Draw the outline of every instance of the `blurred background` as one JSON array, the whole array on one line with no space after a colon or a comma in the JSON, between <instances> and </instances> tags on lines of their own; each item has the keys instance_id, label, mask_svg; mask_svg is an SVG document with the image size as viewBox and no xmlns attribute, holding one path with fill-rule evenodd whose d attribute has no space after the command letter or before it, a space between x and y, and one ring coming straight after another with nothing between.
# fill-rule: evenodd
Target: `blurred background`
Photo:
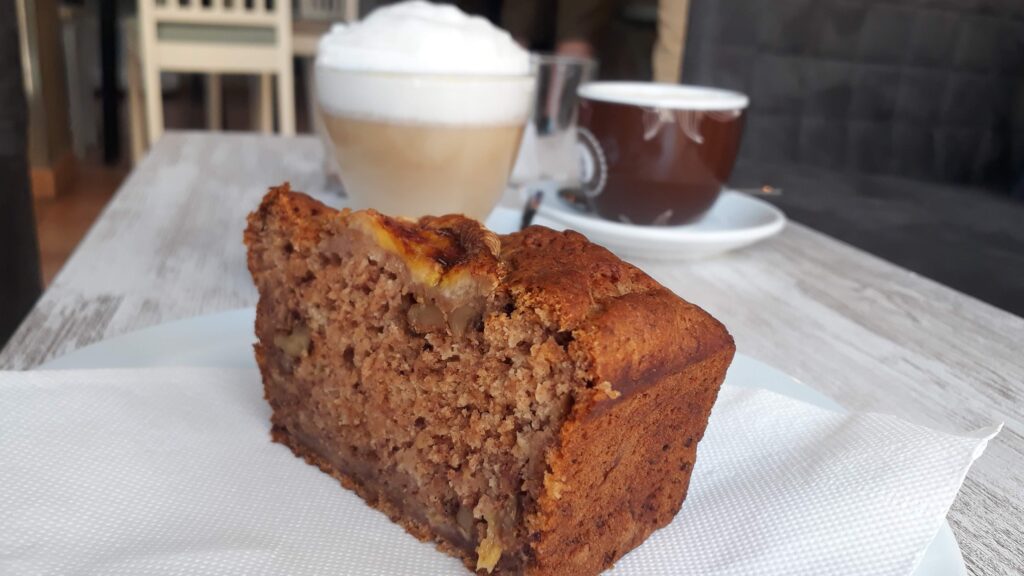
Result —
<instances>
[{"instance_id":1,"label":"blurred background","mask_svg":"<svg viewBox=\"0 0 1024 576\"><path fill-rule=\"evenodd\" d=\"M141 4L130 0L15 0L18 17L4 20L4 33L18 32L20 61L7 61L0 73L8 86L24 75L28 109L28 152L42 251L42 274L46 282L52 279L66 256L150 142L146 125L145 84L139 26ZM521 42L536 50L553 51L558 44L564 52L598 55L603 77L652 79L652 51L657 35L658 0L644 0L620 4L612 0L573 3L534 0L518 2L467 1L457 5L506 26ZM215 75L175 70L173 64L160 71L159 78L164 129L262 130L269 133L281 127L273 120L276 94L264 84L275 82L273 66L265 73ZM295 0L288 18L292 31L288 48L293 54L294 102L290 114L298 133L311 133L310 67L317 39L332 24L364 15L386 2L375 0ZM200 43L275 44L266 22L238 27L212 13L204 20L211 0L198 0L200 9L185 23L158 23L159 39L195 48L187 57L199 60L206 54ZM681 44L685 1L672 0L670 7L678 13L676 50ZM678 81L678 53L668 75L665 81ZM253 0L239 0L251 9ZM0 115L14 115L9 107ZM191 0L183 0L183 12Z\"/></svg>"},{"instance_id":2,"label":"blurred background","mask_svg":"<svg viewBox=\"0 0 1024 576\"><path fill-rule=\"evenodd\" d=\"M744 139L732 184L739 186L770 184L786 191L776 201L790 217L1007 310L1024 315L1024 3L1011 0L466 0L458 6L496 22L531 50L590 56L599 61L599 78L710 85L740 90L752 98ZM296 0L280 7L272 0L15 0L0 8L0 240L3 247L0 318L0 345L60 267L152 141L165 129L255 131L286 134L314 132L316 120L311 111L311 61L318 37L332 24L362 17L384 2L372 0ZM152 6L174 4L176 17L159 19ZM235 61L231 47L251 49L251 56Z\"/></svg>"}]
</instances>

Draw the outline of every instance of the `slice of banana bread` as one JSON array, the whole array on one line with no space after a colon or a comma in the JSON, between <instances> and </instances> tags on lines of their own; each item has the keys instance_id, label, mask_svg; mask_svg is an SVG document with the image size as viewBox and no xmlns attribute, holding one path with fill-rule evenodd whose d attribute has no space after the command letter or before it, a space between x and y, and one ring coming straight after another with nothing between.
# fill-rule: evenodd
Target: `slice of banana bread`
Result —
<instances>
[{"instance_id":1,"label":"slice of banana bread","mask_svg":"<svg viewBox=\"0 0 1024 576\"><path fill-rule=\"evenodd\" d=\"M335 211L285 185L271 190L247 222L248 265L259 291L255 351L273 413L272 437L331 475L415 535L462 559L471 570L508 574L584 575L603 571L675 516L685 497L700 438L734 351L733 341L721 323L581 235L536 227L502 237L461 216L426 217L416 221L390 218L373 211Z\"/></svg>"}]
</instances>

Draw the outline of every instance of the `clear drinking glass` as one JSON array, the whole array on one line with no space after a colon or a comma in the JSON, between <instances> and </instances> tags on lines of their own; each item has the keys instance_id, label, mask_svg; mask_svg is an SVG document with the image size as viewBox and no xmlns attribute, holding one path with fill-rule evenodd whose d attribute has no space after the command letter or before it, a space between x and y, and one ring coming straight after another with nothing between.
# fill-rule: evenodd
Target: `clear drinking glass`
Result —
<instances>
[{"instance_id":1,"label":"clear drinking glass","mask_svg":"<svg viewBox=\"0 0 1024 576\"><path fill-rule=\"evenodd\" d=\"M526 194L540 190L554 195L559 189L579 187L580 174L576 124L578 103L577 89L584 83L591 81L597 73L597 62L591 59L545 54L533 54L532 59L537 78L537 85L530 120L527 124L522 143L510 180L510 185Z\"/></svg>"}]
</instances>

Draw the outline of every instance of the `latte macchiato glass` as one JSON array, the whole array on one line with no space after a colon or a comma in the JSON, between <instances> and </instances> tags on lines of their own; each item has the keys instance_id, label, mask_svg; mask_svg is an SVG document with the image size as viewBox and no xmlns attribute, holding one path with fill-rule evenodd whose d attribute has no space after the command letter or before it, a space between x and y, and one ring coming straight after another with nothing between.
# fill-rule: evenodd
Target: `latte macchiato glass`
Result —
<instances>
[{"instance_id":1,"label":"latte macchiato glass","mask_svg":"<svg viewBox=\"0 0 1024 576\"><path fill-rule=\"evenodd\" d=\"M531 75L513 76L443 75L335 70L324 66L316 69L320 108L346 193L355 207L376 209L389 214L415 217L431 214L462 213L482 220L488 215L504 191L517 153L528 115L534 80Z\"/></svg>"},{"instance_id":2,"label":"latte macchiato glass","mask_svg":"<svg viewBox=\"0 0 1024 576\"><path fill-rule=\"evenodd\" d=\"M507 33L482 18L465 14L456 7L417 0L385 5L352 24L335 24L319 43L315 69L316 96L329 141L327 147L335 155L342 184L354 208L373 208L390 215L414 217L458 213L484 220L504 193L529 113L535 80L528 53Z\"/></svg>"}]
</instances>

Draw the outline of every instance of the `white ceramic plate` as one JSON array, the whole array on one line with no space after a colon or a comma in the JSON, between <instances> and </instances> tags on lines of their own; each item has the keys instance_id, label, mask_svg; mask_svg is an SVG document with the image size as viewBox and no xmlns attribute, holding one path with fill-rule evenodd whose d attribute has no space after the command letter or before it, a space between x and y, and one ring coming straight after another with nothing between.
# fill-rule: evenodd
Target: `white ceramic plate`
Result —
<instances>
[{"instance_id":1,"label":"white ceramic plate","mask_svg":"<svg viewBox=\"0 0 1024 576\"><path fill-rule=\"evenodd\" d=\"M775 235L783 229L786 219L781 211L767 202L749 195L725 189L709 212L693 223L676 226L640 226L610 221L575 211L556 198L544 198L534 222L557 229L573 229L587 236L590 240L606 247L622 257L664 260L684 260L708 257L747 246ZM489 226L499 214L495 213L488 221Z\"/></svg>"},{"instance_id":2,"label":"white ceramic plate","mask_svg":"<svg viewBox=\"0 0 1024 576\"><path fill-rule=\"evenodd\" d=\"M82 348L42 366L47 369L145 367L163 366L255 367L252 350L254 322L254 309L242 309L171 322L117 337ZM769 366L742 354L737 354L725 381L726 385L763 388L835 411L844 410L837 403L808 386ZM947 523L943 524L914 575L919 576L965 576L966 570L957 543Z\"/></svg>"}]
</instances>

